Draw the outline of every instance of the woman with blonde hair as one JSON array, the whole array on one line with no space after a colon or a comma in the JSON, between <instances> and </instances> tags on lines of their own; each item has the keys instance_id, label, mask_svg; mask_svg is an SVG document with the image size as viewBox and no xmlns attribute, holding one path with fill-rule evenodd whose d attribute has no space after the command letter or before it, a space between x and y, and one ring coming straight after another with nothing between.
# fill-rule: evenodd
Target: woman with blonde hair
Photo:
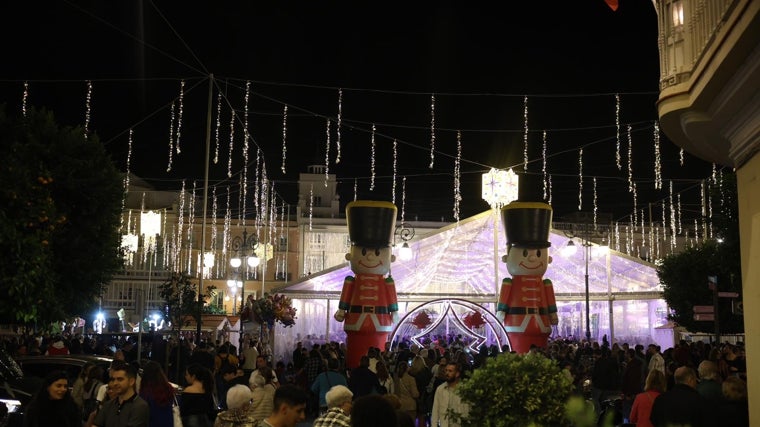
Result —
<instances>
[{"instance_id":1,"label":"woman with blonde hair","mask_svg":"<svg viewBox=\"0 0 760 427\"><path fill-rule=\"evenodd\" d=\"M257 369L257 375L253 375L253 385L255 385L252 391L253 406L251 412L253 418L257 420L262 420L268 417L274 409L274 400L275 388L273 384L273 372L270 367L266 366Z\"/></svg>"},{"instance_id":2,"label":"woman with blonde hair","mask_svg":"<svg viewBox=\"0 0 760 427\"><path fill-rule=\"evenodd\" d=\"M664 374L659 369L654 369L649 372L645 382L644 392L637 394L632 405L630 416L630 422L635 424L639 427L654 427L650 421L650 417L654 401L658 395L666 391L667 381Z\"/></svg>"},{"instance_id":3,"label":"woman with blonde hair","mask_svg":"<svg viewBox=\"0 0 760 427\"><path fill-rule=\"evenodd\" d=\"M414 420L417 415L417 400L420 396L415 379L410 373L407 363L401 362L397 366L398 384L396 388L396 393L401 402L401 406L400 410L407 413Z\"/></svg>"}]
</instances>

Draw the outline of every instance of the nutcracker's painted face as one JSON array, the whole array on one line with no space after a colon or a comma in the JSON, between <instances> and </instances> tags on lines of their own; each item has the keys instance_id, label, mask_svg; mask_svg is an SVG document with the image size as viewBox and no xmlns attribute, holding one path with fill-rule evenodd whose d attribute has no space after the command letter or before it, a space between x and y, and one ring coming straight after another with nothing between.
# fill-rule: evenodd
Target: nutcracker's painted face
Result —
<instances>
[{"instance_id":1,"label":"nutcracker's painted face","mask_svg":"<svg viewBox=\"0 0 760 427\"><path fill-rule=\"evenodd\" d=\"M502 259L507 265L507 269L511 275L528 275L541 276L546 272L548 265L552 262L552 258L548 254L548 248L526 248L518 246L513 246L508 249L508 253Z\"/></svg>"},{"instance_id":2,"label":"nutcracker's painted face","mask_svg":"<svg viewBox=\"0 0 760 427\"><path fill-rule=\"evenodd\" d=\"M352 245L350 252L346 254L346 258L350 263L352 271L356 274L375 274L384 275L388 273L390 268L390 263L394 261L395 257L392 253L392 247L375 248Z\"/></svg>"}]
</instances>

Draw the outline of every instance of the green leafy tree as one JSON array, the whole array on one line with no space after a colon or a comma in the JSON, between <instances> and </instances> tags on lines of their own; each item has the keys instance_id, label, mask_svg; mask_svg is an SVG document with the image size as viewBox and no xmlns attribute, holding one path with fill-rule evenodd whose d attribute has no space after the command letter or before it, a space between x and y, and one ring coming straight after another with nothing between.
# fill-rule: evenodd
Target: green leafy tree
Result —
<instances>
[{"instance_id":1,"label":"green leafy tree","mask_svg":"<svg viewBox=\"0 0 760 427\"><path fill-rule=\"evenodd\" d=\"M197 322L201 321L201 313L213 314L214 310L207 307L205 303L215 295L217 289L213 286L206 287L207 292L202 295L202 302L198 302L197 293L198 284L193 283L193 278L183 273L173 273L159 288L160 295L165 303L165 316L171 321L172 329L176 331L180 330L185 319L190 315ZM199 310L199 304L204 304L202 305Z\"/></svg>"},{"instance_id":2,"label":"green leafy tree","mask_svg":"<svg viewBox=\"0 0 760 427\"><path fill-rule=\"evenodd\" d=\"M456 389L462 400L470 406L469 414L463 417L452 414L455 419L460 419L464 427L490 427L529 426L533 425L548 426L571 425L566 416L566 405L571 393L572 383L569 377L562 372L556 362L538 353L521 354L504 353L493 359L489 359L485 365L475 370L471 378L463 380Z\"/></svg>"},{"instance_id":3,"label":"green leafy tree","mask_svg":"<svg viewBox=\"0 0 760 427\"><path fill-rule=\"evenodd\" d=\"M85 138L81 128L60 127L55 121L52 113L29 108L25 117L9 117L2 105L0 113L0 190L0 250L3 255L0 259L0 316L4 322L35 322L43 328L53 322L85 314L94 309L98 297L115 272L121 267L119 225L123 191L121 175L95 135Z\"/></svg>"},{"instance_id":4,"label":"green leafy tree","mask_svg":"<svg viewBox=\"0 0 760 427\"><path fill-rule=\"evenodd\" d=\"M664 298L673 312L671 319L688 330L695 332L714 332L713 321L695 321L693 317L693 305L713 305L713 291L708 288L708 276L717 276L719 291L737 292L741 295L742 288L738 223L738 211L735 175L731 173L723 173L711 189L710 197L713 207L713 216L711 221L714 237L682 252L665 257L656 270L664 292ZM722 333L740 333L744 331L742 316L732 313L731 301L720 297L718 314Z\"/></svg>"}]
</instances>

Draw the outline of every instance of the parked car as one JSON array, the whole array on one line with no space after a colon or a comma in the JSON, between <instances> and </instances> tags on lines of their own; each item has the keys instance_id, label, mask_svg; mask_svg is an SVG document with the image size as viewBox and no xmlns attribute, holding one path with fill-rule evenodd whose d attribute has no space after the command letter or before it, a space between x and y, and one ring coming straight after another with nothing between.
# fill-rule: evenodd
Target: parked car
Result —
<instances>
[{"instance_id":1,"label":"parked car","mask_svg":"<svg viewBox=\"0 0 760 427\"><path fill-rule=\"evenodd\" d=\"M55 370L63 370L67 372L69 380L72 382L79 376L85 364L89 363L93 363L103 368L104 374L102 381L108 383L108 369L113 361L113 357L90 355L61 355L49 356L41 355L39 356L19 356L14 359L20 367L24 377L29 378L39 378L41 382L49 373Z\"/></svg>"}]
</instances>

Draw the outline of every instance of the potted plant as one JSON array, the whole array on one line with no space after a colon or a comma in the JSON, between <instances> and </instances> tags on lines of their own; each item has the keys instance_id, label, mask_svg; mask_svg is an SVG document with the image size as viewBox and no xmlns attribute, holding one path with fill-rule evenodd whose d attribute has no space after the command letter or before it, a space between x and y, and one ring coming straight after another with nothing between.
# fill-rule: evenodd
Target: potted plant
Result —
<instances>
[{"instance_id":1,"label":"potted plant","mask_svg":"<svg viewBox=\"0 0 760 427\"><path fill-rule=\"evenodd\" d=\"M452 414L453 418L460 420L462 426L482 426L495 427L518 426L557 426L572 425L566 415L566 405L572 389L571 379L561 371L556 362L538 353L518 354L504 353L493 359L488 359L485 365L475 370L471 377L462 381L457 387L457 391L463 401L469 404L470 410L466 416Z\"/></svg>"}]
</instances>

